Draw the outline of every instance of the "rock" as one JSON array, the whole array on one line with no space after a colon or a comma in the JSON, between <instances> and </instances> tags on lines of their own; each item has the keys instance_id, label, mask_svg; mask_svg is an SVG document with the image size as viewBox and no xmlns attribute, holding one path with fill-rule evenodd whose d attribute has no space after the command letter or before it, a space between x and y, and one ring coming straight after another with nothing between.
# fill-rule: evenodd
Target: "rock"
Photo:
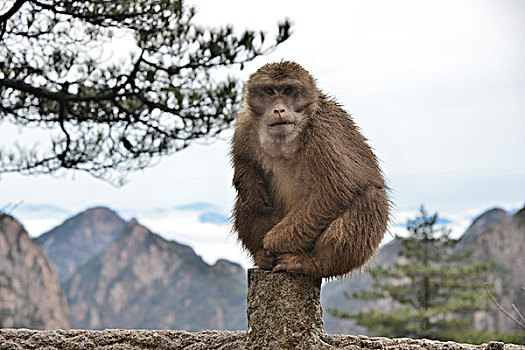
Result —
<instances>
[{"instance_id":1,"label":"rock","mask_svg":"<svg viewBox=\"0 0 525 350\"><path fill-rule=\"evenodd\" d=\"M68 310L65 298L60 288L54 266L40 245L32 240L21 224L12 217L8 215L0 213L0 328L7 327L25 327L39 329L69 328Z\"/></svg>"},{"instance_id":2,"label":"rock","mask_svg":"<svg viewBox=\"0 0 525 350\"><path fill-rule=\"evenodd\" d=\"M504 343L500 342L492 341L487 344L487 350L503 350L504 348Z\"/></svg>"},{"instance_id":3,"label":"rock","mask_svg":"<svg viewBox=\"0 0 525 350\"><path fill-rule=\"evenodd\" d=\"M187 350L208 349L219 349L223 350L236 349L244 349L244 331L208 331L197 333L192 333L181 331L120 330L89 331L85 330L57 331L37 331L24 329L16 330L0 330L0 350L21 350L33 348L51 350L71 350L94 349L102 348L106 350L149 349L183 349Z\"/></svg>"},{"instance_id":4,"label":"rock","mask_svg":"<svg viewBox=\"0 0 525 350\"><path fill-rule=\"evenodd\" d=\"M245 341L246 331L208 331L193 333L182 331L148 330L105 330L101 331L69 330L44 331L21 329L0 329L0 349L7 350L39 349L54 350L73 350L94 349L115 350L142 349L147 350L160 349L207 350L211 349L222 350L248 350L257 349L257 344L249 344ZM485 350L489 349L489 344L476 345L434 341L423 339L411 339L407 338L393 339L376 337L372 338L361 336L337 335L322 334L321 338L324 344L317 349L370 350L381 348L387 350ZM499 349L510 350L525 350L525 346L510 344L505 344ZM275 350L280 348L264 348Z\"/></svg>"},{"instance_id":5,"label":"rock","mask_svg":"<svg viewBox=\"0 0 525 350\"><path fill-rule=\"evenodd\" d=\"M258 269L248 269L248 278L247 314L248 318L247 343L250 348L257 349L317 349L325 345L319 336L324 333L320 297L321 279L306 275L286 273L287 272L275 273Z\"/></svg>"},{"instance_id":6,"label":"rock","mask_svg":"<svg viewBox=\"0 0 525 350\"><path fill-rule=\"evenodd\" d=\"M508 221L510 218L509 214L505 211L499 208L494 208L486 211L474 219L472 223L461 237L460 245L467 246L479 236L480 232L487 229L495 223Z\"/></svg>"}]
</instances>

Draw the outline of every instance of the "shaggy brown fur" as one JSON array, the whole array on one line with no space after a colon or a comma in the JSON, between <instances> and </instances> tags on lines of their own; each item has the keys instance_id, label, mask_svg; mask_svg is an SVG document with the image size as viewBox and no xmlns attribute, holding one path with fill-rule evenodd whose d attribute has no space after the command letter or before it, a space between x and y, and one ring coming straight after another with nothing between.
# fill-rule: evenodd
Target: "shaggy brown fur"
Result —
<instances>
[{"instance_id":1,"label":"shaggy brown fur","mask_svg":"<svg viewBox=\"0 0 525 350\"><path fill-rule=\"evenodd\" d=\"M348 114L336 103L319 90L310 74L299 65L292 62L266 64L251 76L245 88L244 105L237 118L231 153L235 172L233 182L238 194L234 209L234 226L243 245L251 254L255 264L261 268L309 274L321 277L341 276L363 265L375 252L387 227L389 205L384 182L374 154Z\"/></svg>"}]
</instances>

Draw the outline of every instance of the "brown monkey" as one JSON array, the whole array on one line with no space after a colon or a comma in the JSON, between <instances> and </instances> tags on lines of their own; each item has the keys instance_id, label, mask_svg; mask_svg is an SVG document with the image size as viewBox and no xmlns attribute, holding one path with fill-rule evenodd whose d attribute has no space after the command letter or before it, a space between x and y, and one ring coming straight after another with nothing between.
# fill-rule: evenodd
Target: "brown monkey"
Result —
<instances>
[{"instance_id":1,"label":"brown monkey","mask_svg":"<svg viewBox=\"0 0 525 350\"><path fill-rule=\"evenodd\" d=\"M309 274L321 277L341 276L363 265L375 252L387 227L389 205L384 182L374 154L348 114L335 102L320 91L309 73L298 64L291 62L281 62L266 65L250 76L244 91L244 105L237 118L231 153L235 172L233 182L238 194L234 209L234 225L240 240L260 268Z\"/></svg>"}]
</instances>

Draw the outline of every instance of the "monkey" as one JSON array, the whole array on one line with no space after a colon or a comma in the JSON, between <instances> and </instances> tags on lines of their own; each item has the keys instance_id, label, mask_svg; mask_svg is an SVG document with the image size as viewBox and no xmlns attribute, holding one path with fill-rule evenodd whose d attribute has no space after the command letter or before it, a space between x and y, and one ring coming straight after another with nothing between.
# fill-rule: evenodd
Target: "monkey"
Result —
<instances>
[{"instance_id":1,"label":"monkey","mask_svg":"<svg viewBox=\"0 0 525 350\"><path fill-rule=\"evenodd\" d=\"M262 269L306 274L324 278L343 276L362 266L375 254L387 228L389 211L388 189L374 153L348 113L334 99L327 96L318 88L314 79L300 64L288 61L265 64L249 77L243 91L243 101L236 118L230 153L234 170L233 185L237 193L233 211L233 225L243 246L251 256L255 265Z\"/></svg>"}]
</instances>

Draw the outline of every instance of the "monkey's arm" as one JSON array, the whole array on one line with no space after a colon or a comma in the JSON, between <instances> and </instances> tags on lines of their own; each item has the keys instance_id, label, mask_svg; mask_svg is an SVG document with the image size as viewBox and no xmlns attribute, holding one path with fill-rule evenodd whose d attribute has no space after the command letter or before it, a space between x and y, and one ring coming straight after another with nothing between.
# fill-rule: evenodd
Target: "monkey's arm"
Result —
<instances>
[{"instance_id":1,"label":"monkey's arm","mask_svg":"<svg viewBox=\"0 0 525 350\"><path fill-rule=\"evenodd\" d=\"M279 220L279 216L274 212L272 202L268 192L268 184L264 177L263 171L247 159L239 156L234 156L235 171L233 183L237 191L237 199L234 208L234 224L240 240L243 245L250 253L255 264L262 269L269 269L273 268L276 262L275 255L270 254L263 247L263 239L266 234Z\"/></svg>"},{"instance_id":2,"label":"monkey's arm","mask_svg":"<svg viewBox=\"0 0 525 350\"><path fill-rule=\"evenodd\" d=\"M234 158L235 170L233 180L233 184L237 191L237 200L240 206L244 207L246 210L250 210L254 213L268 213L272 211L273 207L269 194L268 185L264 178L263 171L252 162L243 157L235 156Z\"/></svg>"},{"instance_id":3,"label":"monkey's arm","mask_svg":"<svg viewBox=\"0 0 525 350\"><path fill-rule=\"evenodd\" d=\"M265 249L273 253L279 254L284 253L296 253L305 252L311 250L316 240L326 227L342 213L346 210L340 206L321 202L317 196L313 196L293 210L267 233L263 241Z\"/></svg>"},{"instance_id":4,"label":"monkey's arm","mask_svg":"<svg viewBox=\"0 0 525 350\"><path fill-rule=\"evenodd\" d=\"M299 162L306 165L303 169L303 177L302 182L310 187L304 189L304 200L298 203L264 238L264 248L274 253L298 253L311 251L317 239L331 223L352 207L352 203L365 193L371 188L384 189L385 186L373 154L359 133L354 133L354 125L343 125L350 120L345 117L340 122L339 126L335 122L329 125L312 126L308 139L312 140L305 149Z\"/></svg>"},{"instance_id":5,"label":"monkey's arm","mask_svg":"<svg viewBox=\"0 0 525 350\"><path fill-rule=\"evenodd\" d=\"M246 207L243 207L241 203L237 201L234 208L234 224L240 241L245 249L249 251L255 265L263 269L269 269L273 268L276 262L275 257L263 248L263 238L279 220L279 218L275 213L263 214L255 213L250 209Z\"/></svg>"}]
</instances>

